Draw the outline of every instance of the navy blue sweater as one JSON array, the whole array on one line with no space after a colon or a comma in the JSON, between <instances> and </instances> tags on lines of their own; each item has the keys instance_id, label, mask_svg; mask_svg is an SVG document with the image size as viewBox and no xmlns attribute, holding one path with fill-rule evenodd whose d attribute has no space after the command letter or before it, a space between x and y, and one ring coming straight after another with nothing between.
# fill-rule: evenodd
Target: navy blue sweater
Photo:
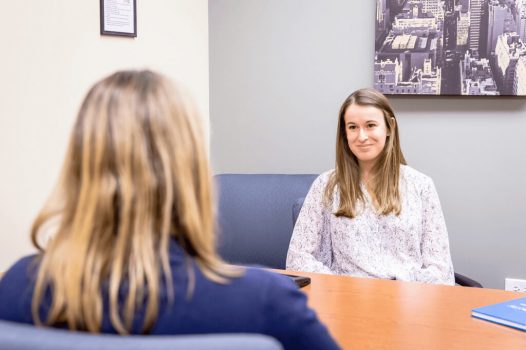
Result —
<instances>
[{"instance_id":1,"label":"navy blue sweater","mask_svg":"<svg viewBox=\"0 0 526 350\"><path fill-rule=\"evenodd\" d=\"M227 284L220 284L210 281L203 275L195 261L190 260L195 272L195 290L191 297L187 297L188 278L186 270L188 259L176 242L172 242L170 248L170 263L172 271L175 295L171 305L167 300L165 291L161 292L158 318L150 334L193 334L216 333L260 333L272 336L279 340L286 349L335 349L339 348L326 329L319 321L313 311L307 307L305 296L288 277L255 268L248 268L242 277L233 279ZM20 260L8 270L0 281L0 319L32 324L31 303L37 267L34 261L35 256L28 256ZM106 297L102 327L102 333L117 333L110 323ZM138 310L134 322L133 333L140 333L145 310ZM42 309L42 315L44 320L51 296L47 292Z\"/></svg>"}]
</instances>

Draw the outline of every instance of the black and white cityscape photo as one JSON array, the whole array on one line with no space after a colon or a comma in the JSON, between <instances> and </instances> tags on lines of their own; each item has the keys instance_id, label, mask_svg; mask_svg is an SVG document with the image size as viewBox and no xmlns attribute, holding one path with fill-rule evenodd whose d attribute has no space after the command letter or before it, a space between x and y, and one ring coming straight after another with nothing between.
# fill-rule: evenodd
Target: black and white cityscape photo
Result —
<instances>
[{"instance_id":1,"label":"black and white cityscape photo","mask_svg":"<svg viewBox=\"0 0 526 350\"><path fill-rule=\"evenodd\" d=\"M526 0L376 0L375 60L374 65L374 87L385 94L442 95L515 95L526 96Z\"/></svg>"}]
</instances>

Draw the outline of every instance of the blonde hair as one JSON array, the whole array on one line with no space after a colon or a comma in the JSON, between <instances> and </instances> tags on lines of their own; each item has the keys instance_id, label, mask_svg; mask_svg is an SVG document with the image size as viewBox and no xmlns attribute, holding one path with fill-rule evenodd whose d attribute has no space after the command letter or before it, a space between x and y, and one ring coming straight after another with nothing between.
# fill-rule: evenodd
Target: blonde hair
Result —
<instances>
[{"instance_id":1,"label":"blonde hair","mask_svg":"<svg viewBox=\"0 0 526 350\"><path fill-rule=\"evenodd\" d=\"M371 170L371 180L368 186L375 207L380 214L385 215L392 213L398 216L401 210L401 205L399 189L400 165L406 162L401 150L399 136L394 112L387 98L376 90L367 88L357 90L347 97L340 108L336 141L336 167L330 178L325 190L324 201L326 205L330 205L336 189L339 193L339 206L334 215L354 218L357 214L357 202L364 202L364 195L360 187L361 177L359 164L357 158L350 150L346 134L344 117L347 109L350 105L371 106L380 109L383 113L388 135L385 146L378 160Z\"/></svg>"},{"instance_id":2,"label":"blonde hair","mask_svg":"<svg viewBox=\"0 0 526 350\"><path fill-rule=\"evenodd\" d=\"M51 292L52 299L45 324L66 323L70 329L100 332L103 313L103 285L107 285L111 323L120 334L130 333L137 307L144 306L143 333L150 330L158 315L160 289L167 288L169 297L174 298L168 253L170 237L175 237L187 255L193 257L206 276L213 281L224 283L228 278L242 274L239 269L227 266L218 256L215 249L214 222L210 170L204 144L204 132L201 118L182 92L165 77L150 71L120 71L102 80L93 86L82 103L72 133L60 180L54 192L34 222L31 232L32 243L40 250L40 265L32 301L32 313L36 324L42 324L39 312L45 294ZM39 242L39 236L49 222L58 222L55 233L45 249ZM125 293L124 301L119 299L119 293Z\"/></svg>"}]
</instances>

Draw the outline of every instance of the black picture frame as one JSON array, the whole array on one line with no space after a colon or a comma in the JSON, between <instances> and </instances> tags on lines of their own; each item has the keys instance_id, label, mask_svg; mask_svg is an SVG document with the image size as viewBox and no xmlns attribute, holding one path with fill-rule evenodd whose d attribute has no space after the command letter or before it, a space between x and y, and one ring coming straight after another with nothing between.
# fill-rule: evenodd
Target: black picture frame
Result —
<instances>
[{"instance_id":1,"label":"black picture frame","mask_svg":"<svg viewBox=\"0 0 526 350\"><path fill-rule=\"evenodd\" d=\"M137 37L137 11L136 0L100 0L100 35L120 36L129 37ZM110 23L114 20L118 20L118 14L112 18L108 18L107 14L105 13L105 9L107 5L109 6L113 5L117 6L123 2L128 2L131 6L133 13L133 18L125 18L126 20L125 24L129 25L132 20L132 30L119 30L117 27L116 22Z\"/></svg>"},{"instance_id":2,"label":"black picture frame","mask_svg":"<svg viewBox=\"0 0 526 350\"><path fill-rule=\"evenodd\" d=\"M373 39L375 48L374 61L373 87L384 94L391 96L459 96L463 98L496 98L506 96L526 98L526 40L520 19L526 8L526 2L515 3L511 1L463 0L376 0L375 35Z\"/></svg>"}]
</instances>

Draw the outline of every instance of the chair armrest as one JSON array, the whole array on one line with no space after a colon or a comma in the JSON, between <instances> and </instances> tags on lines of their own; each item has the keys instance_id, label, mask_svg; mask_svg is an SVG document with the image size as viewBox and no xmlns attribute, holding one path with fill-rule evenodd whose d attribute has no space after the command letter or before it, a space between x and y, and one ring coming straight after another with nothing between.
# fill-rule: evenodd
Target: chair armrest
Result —
<instances>
[{"instance_id":1,"label":"chair armrest","mask_svg":"<svg viewBox=\"0 0 526 350\"><path fill-rule=\"evenodd\" d=\"M455 283L461 286L472 287L479 288L483 288L483 287L480 283L461 274L455 272L454 274L455 276Z\"/></svg>"}]
</instances>

